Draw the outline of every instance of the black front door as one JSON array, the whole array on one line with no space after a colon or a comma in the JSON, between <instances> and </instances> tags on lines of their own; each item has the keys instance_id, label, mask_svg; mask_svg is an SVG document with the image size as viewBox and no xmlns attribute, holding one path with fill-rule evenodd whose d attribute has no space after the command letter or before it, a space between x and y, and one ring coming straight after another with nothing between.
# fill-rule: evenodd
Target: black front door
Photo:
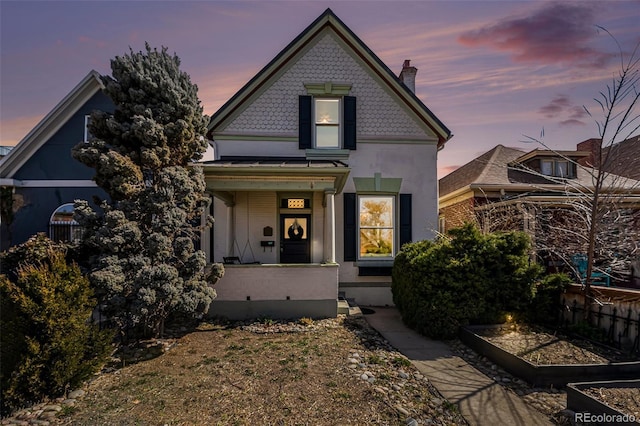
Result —
<instances>
[{"instance_id":1,"label":"black front door","mask_svg":"<svg viewBox=\"0 0 640 426\"><path fill-rule=\"evenodd\" d=\"M302 214L298 215L294 214L281 214L280 233L280 263L311 263L311 255L310 251L311 245L310 232L311 216Z\"/></svg>"}]
</instances>

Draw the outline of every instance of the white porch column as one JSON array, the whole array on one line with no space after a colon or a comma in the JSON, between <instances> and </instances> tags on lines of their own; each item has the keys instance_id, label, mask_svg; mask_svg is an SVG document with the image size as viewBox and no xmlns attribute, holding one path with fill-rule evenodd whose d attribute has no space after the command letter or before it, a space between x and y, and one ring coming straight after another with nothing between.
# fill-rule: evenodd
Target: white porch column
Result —
<instances>
[{"instance_id":1,"label":"white porch column","mask_svg":"<svg viewBox=\"0 0 640 426\"><path fill-rule=\"evenodd\" d=\"M234 207L235 203L231 202L225 202L227 209L227 221L226 223L227 239L226 256L233 256L235 235L234 216Z\"/></svg>"},{"instance_id":2,"label":"white porch column","mask_svg":"<svg viewBox=\"0 0 640 426\"><path fill-rule=\"evenodd\" d=\"M336 189L330 189L325 191L325 233L324 254L324 258L327 263L336 263L336 248L335 250L336 243L335 220L335 197Z\"/></svg>"}]
</instances>

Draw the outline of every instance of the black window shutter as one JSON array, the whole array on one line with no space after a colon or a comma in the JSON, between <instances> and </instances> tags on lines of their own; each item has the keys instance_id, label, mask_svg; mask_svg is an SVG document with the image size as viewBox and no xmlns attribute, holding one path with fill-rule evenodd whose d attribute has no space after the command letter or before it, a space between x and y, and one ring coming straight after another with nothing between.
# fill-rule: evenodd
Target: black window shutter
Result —
<instances>
[{"instance_id":1,"label":"black window shutter","mask_svg":"<svg viewBox=\"0 0 640 426\"><path fill-rule=\"evenodd\" d=\"M299 149L308 149L312 147L312 96L299 96Z\"/></svg>"},{"instance_id":2,"label":"black window shutter","mask_svg":"<svg viewBox=\"0 0 640 426\"><path fill-rule=\"evenodd\" d=\"M344 111L343 142L344 149L356 150L356 98L351 96L344 96Z\"/></svg>"},{"instance_id":3,"label":"black window shutter","mask_svg":"<svg viewBox=\"0 0 640 426\"><path fill-rule=\"evenodd\" d=\"M343 193L344 207L344 261L356 261L357 227L356 220L357 216L356 205L356 193Z\"/></svg>"},{"instance_id":4,"label":"black window shutter","mask_svg":"<svg viewBox=\"0 0 640 426\"><path fill-rule=\"evenodd\" d=\"M400 232L399 236L400 248L404 244L412 241L412 224L411 226L412 218L412 194L400 194L400 211L399 215L400 219Z\"/></svg>"}]
</instances>

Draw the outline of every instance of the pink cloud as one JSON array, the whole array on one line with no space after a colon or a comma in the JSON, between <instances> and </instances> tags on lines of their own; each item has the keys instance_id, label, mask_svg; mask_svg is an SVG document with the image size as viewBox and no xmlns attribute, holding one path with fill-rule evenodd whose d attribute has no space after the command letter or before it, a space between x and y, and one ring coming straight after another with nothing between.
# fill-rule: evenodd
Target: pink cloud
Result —
<instances>
[{"instance_id":1,"label":"pink cloud","mask_svg":"<svg viewBox=\"0 0 640 426\"><path fill-rule=\"evenodd\" d=\"M566 119L568 120L564 120L559 123L562 126L584 126L587 124L579 120L573 119Z\"/></svg>"},{"instance_id":2,"label":"pink cloud","mask_svg":"<svg viewBox=\"0 0 640 426\"><path fill-rule=\"evenodd\" d=\"M469 47L484 46L500 51L509 52L514 62L532 62L545 64L570 63L592 68L602 68L612 56L590 45L596 34L595 22L596 12L592 3L579 3L550 3L546 4L529 16L508 18L500 22L463 33L457 40L462 44Z\"/></svg>"},{"instance_id":3,"label":"pink cloud","mask_svg":"<svg viewBox=\"0 0 640 426\"><path fill-rule=\"evenodd\" d=\"M449 174L454 171L460 167L462 166L458 165L449 165L451 166L438 167L437 171L437 175L438 179L439 179Z\"/></svg>"}]
</instances>

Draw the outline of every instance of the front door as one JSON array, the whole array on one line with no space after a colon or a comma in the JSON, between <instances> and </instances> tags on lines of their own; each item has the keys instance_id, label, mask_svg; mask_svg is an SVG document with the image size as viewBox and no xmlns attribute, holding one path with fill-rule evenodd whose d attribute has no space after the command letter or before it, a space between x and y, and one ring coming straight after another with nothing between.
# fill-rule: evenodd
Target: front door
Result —
<instances>
[{"instance_id":1,"label":"front door","mask_svg":"<svg viewBox=\"0 0 640 426\"><path fill-rule=\"evenodd\" d=\"M311 263L311 245L310 232L311 216L307 214L281 214L280 227L280 263Z\"/></svg>"}]
</instances>

